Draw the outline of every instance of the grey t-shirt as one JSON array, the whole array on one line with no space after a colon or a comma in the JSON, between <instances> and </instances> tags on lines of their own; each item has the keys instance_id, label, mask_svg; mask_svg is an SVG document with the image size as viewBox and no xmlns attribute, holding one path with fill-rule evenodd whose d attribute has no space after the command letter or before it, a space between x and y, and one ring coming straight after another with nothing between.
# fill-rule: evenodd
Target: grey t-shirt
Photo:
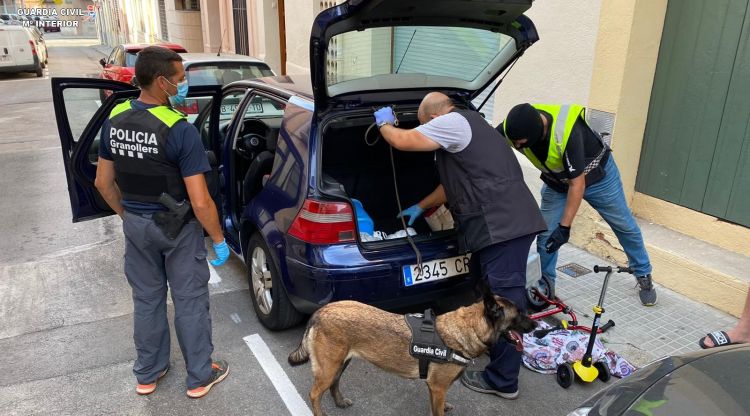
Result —
<instances>
[{"instance_id":1,"label":"grey t-shirt","mask_svg":"<svg viewBox=\"0 0 750 416\"><path fill-rule=\"evenodd\" d=\"M472 137L471 127L465 117L456 112L452 112L433 119L427 123L416 128L419 132L439 144L445 150L451 153L458 153L465 149L471 141Z\"/></svg>"}]
</instances>

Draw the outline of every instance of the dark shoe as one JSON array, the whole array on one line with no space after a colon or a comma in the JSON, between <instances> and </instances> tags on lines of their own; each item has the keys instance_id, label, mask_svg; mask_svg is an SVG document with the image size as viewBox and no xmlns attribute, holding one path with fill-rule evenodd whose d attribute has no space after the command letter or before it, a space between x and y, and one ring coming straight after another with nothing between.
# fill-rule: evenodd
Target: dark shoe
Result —
<instances>
[{"instance_id":1,"label":"dark shoe","mask_svg":"<svg viewBox=\"0 0 750 416\"><path fill-rule=\"evenodd\" d=\"M494 388L488 384L484 377L484 371L466 370L462 376L461 380L464 385L471 390L482 393L490 394L494 394L500 397L511 400L518 398L518 390L510 393L502 392Z\"/></svg>"},{"instance_id":2,"label":"dark shoe","mask_svg":"<svg viewBox=\"0 0 750 416\"><path fill-rule=\"evenodd\" d=\"M214 385L219 383L224 380L229 373L228 364L225 360L220 360L212 363L212 374L208 381L199 387L187 390L187 396L191 398L200 398L206 395Z\"/></svg>"},{"instance_id":3,"label":"dark shoe","mask_svg":"<svg viewBox=\"0 0 750 416\"><path fill-rule=\"evenodd\" d=\"M645 276L637 277L637 284L639 288L639 294L640 300L644 306L652 306L656 304L657 300L657 296L655 288L653 286L652 278L650 274Z\"/></svg>"},{"instance_id":4,"label":"dark shoe","mask_svg":"<svg viewBox=\"0 0 750 416\"><path fill-rule=\"evenodd\" d=\"M147 395L153 393L156 389L158 381L166 375L169 369L168 365L159 375L156 380L152 383L146 384L137 383L136 388L136 393L140 395Z\"/></svg>"}]
</instances>

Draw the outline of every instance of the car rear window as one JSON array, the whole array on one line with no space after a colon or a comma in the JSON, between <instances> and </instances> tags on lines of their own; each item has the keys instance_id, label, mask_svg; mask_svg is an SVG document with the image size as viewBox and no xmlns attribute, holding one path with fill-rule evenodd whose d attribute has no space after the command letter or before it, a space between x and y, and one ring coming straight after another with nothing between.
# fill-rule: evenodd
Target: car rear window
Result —
<instances>
[{"instance_id":1,"label":"car rear window","mask_svg":"<svg viewBox=\"0 0 750 416\"><path fill-rule=\"evenodd\" d=\"M220 63L197 63L189 65L186 71L186 75L189 85L193 86L206 85L225 85L231 82L244 79L255 78L274 75L268 66L258 63L228 62Z\"/></svg>"},{"instance_id":2,"label":"car rear window","mask_svg":"<svg viewBox=\"0 0 750 416\"><path fill-rule=\"evenodd\" d=\"M328 46L328 58L326 64L326 80L329 87L339 84L358 80L367 82L370 78L379 77L379 84L386 88L397 86L399 75L419 74L425 76L429 84L467 88L476 80L482 83L512 57L515 50L515 42L509 35L475 28L459 27L406 26L402 27L383 27L342 33L333 37ZM394 86L387 85L386 81L394 83Z\"/></svg>"}]
</instances>

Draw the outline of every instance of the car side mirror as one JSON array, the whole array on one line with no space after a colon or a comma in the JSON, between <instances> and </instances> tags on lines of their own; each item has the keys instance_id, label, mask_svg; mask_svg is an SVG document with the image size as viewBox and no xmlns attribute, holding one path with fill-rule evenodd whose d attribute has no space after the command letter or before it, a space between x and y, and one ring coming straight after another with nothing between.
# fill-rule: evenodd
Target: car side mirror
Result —
<instances>
[{"instance_id":1,"label":"car side mirror","mask_svg":"<svg viewBox=\"0 0 750 416\"><path fill-rule=\"evenodd\" d=\"M104 58L101 58L99 61L100 65L103 67L105 67L106 66L106 62Z\"/></svg>"}]
</instances>

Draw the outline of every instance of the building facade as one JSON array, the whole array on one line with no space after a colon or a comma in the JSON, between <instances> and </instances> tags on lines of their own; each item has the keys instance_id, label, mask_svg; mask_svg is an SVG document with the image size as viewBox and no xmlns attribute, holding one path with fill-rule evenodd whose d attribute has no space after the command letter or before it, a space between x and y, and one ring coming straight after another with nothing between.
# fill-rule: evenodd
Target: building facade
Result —
<instances>
[{"instance_id":1,"label":"building facade","mask_svg":"<svg viewBox=\"0 0 750 416\"><path fill-rule=\"evenodd\" d=\"M681 248L655 242L657 238L646 232L647 245L655 267L654 280L672 289L734 314L739 314L750 280L743 268L750 255L750 165L749 102L743 98L750 85L747 62L750 57L748 0L717 0L710 5L700 0L572 0L564 2L536 1L528 14L536 24L541 39L519 61L482 111L493 124L498 124L513 105L524 102L579 103L590 108L597 128L608 132L630 207L645 225L655 224L676 234L662 240L692 239ZM103 42L111 44L127 41L171 41L181 43L192 52L236 52L264 59L277 74L309 73L309 38L314 16L342 0L97 0L103 15L99 20ZM624 265L626 258L617 240L600 217L585 203L573 226L573 243ZM737 266L728 268L682 249L700 243L734 261ZM338 48L347 47L344 41L328 48L330 77L336 75Z\"/></svg>"}]
</instances>

